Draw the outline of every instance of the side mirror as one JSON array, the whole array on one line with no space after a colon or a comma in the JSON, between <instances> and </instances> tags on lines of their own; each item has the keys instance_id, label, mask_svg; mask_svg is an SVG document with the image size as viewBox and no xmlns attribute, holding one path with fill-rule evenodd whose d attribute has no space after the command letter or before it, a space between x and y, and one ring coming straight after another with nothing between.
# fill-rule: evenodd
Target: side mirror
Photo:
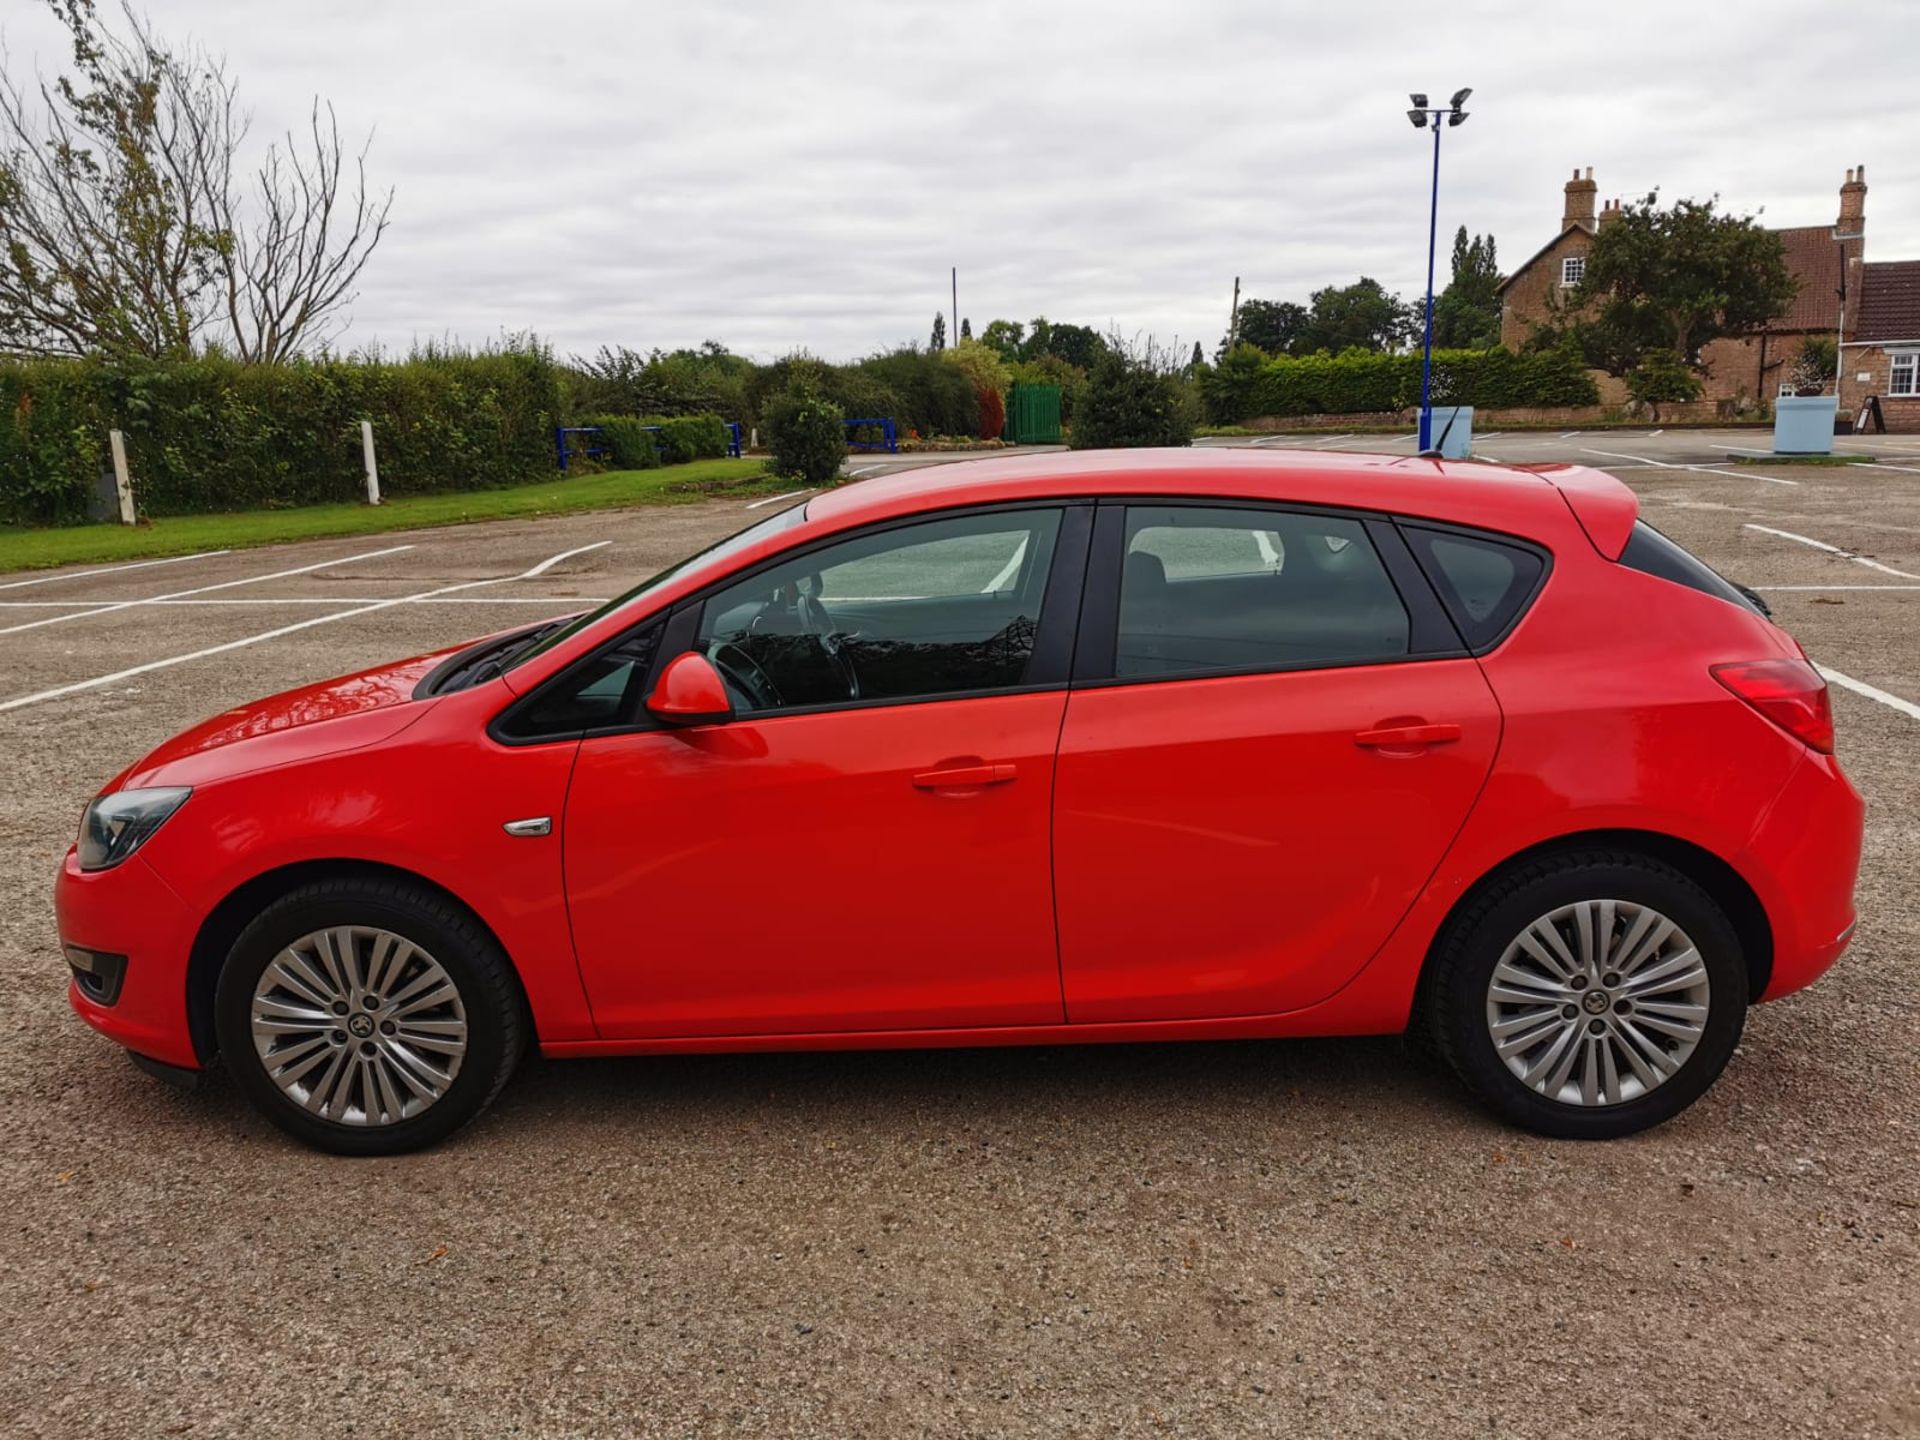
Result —
<instances>
[{"instance_id":1,"label":"side mirror","mask_svg":"<svg viewBox=\"0 0 1920 1440\"><path fill-rule=\"evenodd\" d=\"M733 705L720 674L705 656L691 651L676 657L666 665L646 702L646 709L656 719L673 726L690 726L723 723L734 718Z\"/></svg>"}]
</instances>

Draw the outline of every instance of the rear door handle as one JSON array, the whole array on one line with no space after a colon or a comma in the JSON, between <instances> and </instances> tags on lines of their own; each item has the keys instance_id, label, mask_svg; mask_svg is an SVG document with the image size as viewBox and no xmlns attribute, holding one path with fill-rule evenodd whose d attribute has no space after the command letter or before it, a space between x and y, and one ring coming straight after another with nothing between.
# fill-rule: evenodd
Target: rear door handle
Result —
<instances>
[{"instance_id":1,"label":"rear door handle","mask_svg":"<svg viewBox=\"0 0 1920 1440\"><path fill-rule=\"evenodd\" d=\"M1354 744L1366 748L1403 748L1452 742L1461 739L1461 726L1456 723L1409 723L1359 731L1354 736Z\"/></svg>"},{"instance_id":2,"label":"rear door handle","mask_svg":"<svg viewBox=\"0 0 1920 1440\"><path fill-rule=\"evenodd\" d=\"M969 764L937 769L916 773L911 780L918 789L939 790L987 786L1011 782L1017 777L1015 764L1002 762Z\"/></svg>"}]
</instances>

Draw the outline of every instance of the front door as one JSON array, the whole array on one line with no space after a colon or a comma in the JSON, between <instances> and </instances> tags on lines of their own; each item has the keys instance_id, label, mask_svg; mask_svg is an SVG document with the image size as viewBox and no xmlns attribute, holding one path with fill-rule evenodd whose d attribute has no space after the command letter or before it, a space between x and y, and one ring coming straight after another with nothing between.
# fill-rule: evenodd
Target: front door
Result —
<instances>
[{"instance_id":1,"label":"front door","mask_svg":"<svg viewBox=\"0 0 1920 1440\"><path fill-rule=\"evenodd\" d=\"M1430 595L1404 601L1379 547L1399 545L1391 531L1356 518L1262 508L1135 505L1101 531L1122 549L1117 614L1106 612L1104 676L1072 692L1055 778L1057 899L1066 1012L1073 1023L1272 1014L1311 1004L1339 989L1373 955L1417 896L1465 819L1491 763L1500 732L1499 710L1479 669L1450 632L1432 639Z\"/></svg>"},{"instance_id":2,"label":"front door","mask_svg":"<svg viewBox=\"0 0 1920 1440\"><path fill-rule=\"evenodd\" d=\"M581 743L564 820L565 872L576 947L598 1028L606 1039L819 1033L1060 1023L1062 1010L1049 861L1049 807L1087 523L1084 506L968 513L860 534L776 563L704 599L691 644L714 661L732 692L738 718L720 725L593 736Z\"/></svg>"}]
</instances>

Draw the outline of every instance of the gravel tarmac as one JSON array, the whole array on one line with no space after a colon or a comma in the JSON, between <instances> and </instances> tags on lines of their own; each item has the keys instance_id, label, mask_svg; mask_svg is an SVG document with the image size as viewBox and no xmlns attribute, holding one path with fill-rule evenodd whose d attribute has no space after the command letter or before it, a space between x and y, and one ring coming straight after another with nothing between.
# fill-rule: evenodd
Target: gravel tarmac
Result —
<instances>
[{"instance_id":1,"label":"gravel tarmac","mask_svg":"<svg viewBox=\"0 0 1920 1440\"><path fill-rule=\"evenodd\" d=\"M1496 1125L1397 1039L529 1063L488 1116L438 1151L356 1163L306 1152L252 1115L224 1079L188 1096L150 1080L68 1012L48 890L83 803L106 778L169 733L238 701L483 633L611 593L755 517L732 502L301 545L6 591L0 600L126 602L411 543L407 551L203 594L264 605L137 605L0 636L0 702L288 626L364 602L519 573L552 555L608 539L539 577L468 592L489 604L399 604L0 714L0 1434L15 1436L1347 1435L1896 1436L1920 1434L1920 1068L1915 1065L1920 719L1842 688L1835 691L1843 761L1871 804L1857 941L1812 991L1756 1010L1728 1074L1695 1108L1654 1133L1598 1146L1541 1140ZM1621 464L1649 518L1732 577L1761 587L1820 664L1920 702L1920 587L1910 580L1751 526L1794 532L1920 577L1920 473L1803 467L1730 475ZM0 609L0 630L81 608Z\"/></svg>"}]
</instances>

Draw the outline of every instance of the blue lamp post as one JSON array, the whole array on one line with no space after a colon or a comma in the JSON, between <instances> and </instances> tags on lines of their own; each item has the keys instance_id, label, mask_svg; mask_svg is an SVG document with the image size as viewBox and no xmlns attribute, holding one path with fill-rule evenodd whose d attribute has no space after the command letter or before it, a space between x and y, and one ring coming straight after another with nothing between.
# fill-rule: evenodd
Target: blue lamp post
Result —
<instances>
[{"instance_id":1,"label":"blue lamp post","mask_svg":"<svg viewBox=\"0 0 1920 1440\"><path fill-rule=\"evenodd\" d=\"M1437 202L1441 130L1443 118L1448 127L1459 126L1468 116L1461 107L1472 92L1469 88L1462 88L1453 95L1447 107L1430 107L1425 93L1411 93L1412 108L1405 112L1416 129L1431 129L1433 133L1433 161L1423 358L1422 396L1418 438L1419 451L1426 454L1432 447L1432 418L1431 393L1435 258L1437 242Z\"/></svg>"}]
</instances>

